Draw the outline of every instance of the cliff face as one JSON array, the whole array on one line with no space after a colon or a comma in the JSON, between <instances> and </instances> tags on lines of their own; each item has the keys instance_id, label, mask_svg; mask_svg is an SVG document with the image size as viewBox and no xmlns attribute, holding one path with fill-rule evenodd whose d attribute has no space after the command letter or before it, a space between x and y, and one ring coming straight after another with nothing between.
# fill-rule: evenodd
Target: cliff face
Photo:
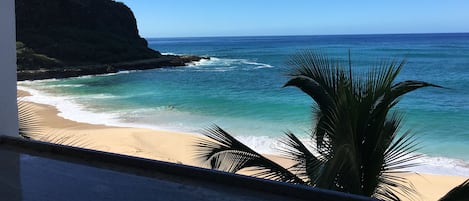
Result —
<instances>
[{"instance_id":1,"label":"cliff face","mask_svg":"<svg viewBox=\"0 0 469 201\"><path fill-rule=\"evenodd\" d=\"M114 63L127 61L160 58L160 53L148 48L146 40L139 36L134 15L130 9L122 3L109 0L16 0L16 14L17 40L22 48L28 48L26 59L19 55L18 63L19 69L55 68L61 66ZM27 57L29 53L41 56L37 58L47 57L47 63L41 66L41 62L35 62ZM22 62L23 59L30 62Z\"/></svg>"}]
</instances>

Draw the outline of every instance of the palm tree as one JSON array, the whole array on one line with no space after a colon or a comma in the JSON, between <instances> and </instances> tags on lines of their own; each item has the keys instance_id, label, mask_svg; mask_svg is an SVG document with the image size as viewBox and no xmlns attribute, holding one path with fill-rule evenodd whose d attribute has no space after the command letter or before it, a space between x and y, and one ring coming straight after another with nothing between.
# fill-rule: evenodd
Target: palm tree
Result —
<instances>
[{"instance_id":1,"label":"palm tree","mask_svg":"<svg viewBox=\"0 0 469 201\"><path fill-rule=\"evenodd\" d=\"M382 62L367 73L353 73L351 60L349 55L346 71L342 62L311 51L305 51L293 56L288 63L294 70L289 74L290 79L284 86L295 86L311 97L317 105L313 111L314 119L310 136L316 146L306 146L293 132L286 132L286 136L282 141L286 148L281 151L285 156L295 162L293 166L285 168L266 158L240 142L218 126L206 130L202 133L209 138L197 141L197 155L205 165L211 168L235 173L242 169L256 170L255 176L280 181L301 184L389 200L399 200L399 195L414 198L416 192L408 181L395 174L403 172L402 169L415 165L412 161L421 155L413 153L417 148L414 136L408 130L398 135L402 119L402 115L397 110L390 110L398 103L400 96L417 89L428 86L439 87L435 85L419 81L406 81L395 83L396 78L405 62Z\"/></svg>"}]
</instances>

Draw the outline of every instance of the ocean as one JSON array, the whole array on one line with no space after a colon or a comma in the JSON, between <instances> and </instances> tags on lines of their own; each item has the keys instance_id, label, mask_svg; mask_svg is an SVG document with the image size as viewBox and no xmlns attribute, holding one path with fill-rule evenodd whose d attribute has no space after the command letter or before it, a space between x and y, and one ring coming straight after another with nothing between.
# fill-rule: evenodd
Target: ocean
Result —
<instances>
[{"instance_id":1,"label":"ocean","mask_svg":"<svg viewBox=\"0 0 469 201\"><path fill-rule=\"evenodd\" d=\"M304 50L311 49L346 61L350 50L355 72L365 71L385 60L399 60L406 59L407 63L397 80L421 80L446 87L445 89L435 88L425 88L410 93L402 98L396 109L404 113L403 130L410 130L417 136L421 149L418 151L426 156L419 161L422 165L412 170L429 173L469 176L469 91L469 34L459 34L422 34L287 36L223 37L175 38L148 38L149 47L166 54L183 54L209 56L211 60L203 60L186 67L178 67L139 71L126 71L113 74L63 79L18 82L19 89L28 90L32 95L27 100L56 106L63 117L81 122L119 126L141 127L197 133L215 123L261 153L276 153L279 146L278 141L285 131L291 131L306 140L313 120L311 113L314 102L297 88L281 86L289 79L286 75L291 69L286 63L291 55Z\"/></svg>"}]
</instances>

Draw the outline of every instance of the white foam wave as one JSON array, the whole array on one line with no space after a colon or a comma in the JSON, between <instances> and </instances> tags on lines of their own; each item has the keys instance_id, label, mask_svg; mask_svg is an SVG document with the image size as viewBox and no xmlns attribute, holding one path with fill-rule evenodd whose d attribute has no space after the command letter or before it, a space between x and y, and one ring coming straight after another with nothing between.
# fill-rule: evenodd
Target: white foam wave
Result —
<instances>
[{"instance_id":1,"label":"white foam wave","mask_svg":"<svg viewBox=\"0 0 469 201\"><path fill-rule=\"evenodd\" d=\"M201 59L201 60L190 63L188 66L199 66L210 65L212 64L214 59L218 59L213 57L210 59Z\"/></svg>"},{"instance_id":2,"label":"white foam wave","mask_svg":"<svg viewBox=\"0 0 469 201\"><path fill-rule=\"evenodd\" d=\"M180 54L172 52L163 52L165 53L161 53L161 55L182 55L184 54Z\"/></svg>"},{"instance_id":3,"label":"white foam wave","mask_svg":"<svg viewBox=\"0 0 469 201\"><path fill-rule=\"evenodd\" d=\"M76 98L93 99L112 99L121 98L125 98L125 96L118 96L110 94L94 94L92 95L82 95L78 97L73 97L71 98Z\"/></svg>"},{"instance_id":4,"label":"white foam wave","mask_svg":"<svg viewBox=\"0 0 469 201\"><path fill-rule=\"evenodd\" d=\"M125 71L120 71L113 73L100 74L92 75L87 75L71 78L74 79L85 79L95 77L104 77L117 75L122 74L128 74L133 72L137 72L141 70L123 70Z\"/></svg>"},{"instance_id":5,"label":"white foam wave","mask_svg":"<svg viewBox=\"0 0 469 201\"><path fill-rule=\"evenodd\" d=\"M115 73L111 73L107 75L125 74L128 74L133 72L137 72L140 70L122 70L124 71L119 71Z\"/></svg>"},{"instance_id":6,"label":"white foam wave","mask_svg":"<svg viewBox=\"0 0 469 201\"><path fill-rule=\"evenodd\" d=\"M87 85L81 84L57 84L53 85L47 85L42 87L51 88L76 88L85 86Z\"/></svg>"},{"instance_id":7,"label":"white foam wave","mask_svg":"<svg viewBox=\"0 0 469 201\"><path fill-rule=\"evenodd\" d=\"M278 148L280 147L278 138L266 136L236 136L237 139L248 146L252 149L260 153L265 154L279 154Z\"/></svg>"},{"instance_id":8,"label":"white foam wave","mask_svg":"<svg viewBox=\"0 0 469 201\"><path fill-rule=\"evenodd\" d=\"M41 83L44 83L59 80L55 78L51 78L51 79L34 80L30 80L18 81L17 84L19 85L32 86L36 86Z\"/></svg>"},{"instance_id":9,"label":"white foam wave","mask_svg":"<svg viewBox=\"0 0 469 201\"><path fill-rule=\"evenodd\" d=\"M220 66L229 66L234 63L235 63L235 60L233 59L226 59L222 58L212 57L209 59L201 59L201 60L197 62L193 62L199 66L211 66L215 65Z\"/></svg>"},{"instance_id":10,"label":"white foam wave","mask_svg":"<svg viewBox=\"0 0 469 201\"><path fill-rule=\"evenodd\" d=\"M120 127L144 128L157 130L178 131L182 131L190 134L194 134L193 130L183 130L179 127L176 126L172 127L162 127L155 125L136 123L132 123L124 122L125 118L132 118L132 114L138 116L142 113L149 113L161 111L169 111L173 112L177 110L172 106L165 106L149 109L140 109L128 111L110 112L96 112L91 110L83 105L79 104L76 100L84 97L82 96L78 97L68 96L59 96L48 93L41 90L37 90L33 84L29 82L28 86L20 86L24 84L22 83L16 87L20 90L26 91L32 95L30 96L22 97L21 100L36 103L54 106L59 111L58 116L74 121L79 122L98 125L103 125ZM101 94L97 95L93 95L85 96L85 98L95 98L99 99L106 98L112 98L116 96L105 94Z\"/></svg>"},{"instance_id":11,"label":"white foam wave","mask_svg":"<svg viewBox=\"0 0 469 201\"><path fill-rule=\"evenodd\" d=\"M246 64L255 65L257 66L256 69L263 68L273 68L273 66L268 64L261 63L248 61L247 60L243 62Z\"/></svg>"},{"instance_id":12,"label":"white foam wave","mask_svg":"<svg viewBox=\"0 0 469 201\"><path fill-rule=\"evenodd\" d=\"M415 161L420 165L416 167L410 168L408 169L414 172L434 174L441 175L449 175L469 177L469 161L465 161L460 159L456 159L440 157L435 157L425 156Z\"/></svg>"},{"instance_id":13,"label":"white foam wave","mask_svg":"<svg viewBox=\"0 0 469 201\"><path fill-rule=\"evenodd\" d=\"M222 58L212 57L209 59L201 59L200 61L194 62L190 65L194 69L201 71L215 71L220 72L239 69L246 70L259 69L268 68L272 68L274 67L272 65L258 62L251 61L246 59L236 59Z\"/></svg>"},{"instance_id":14,"label":"white foam wave","mask_svg":"<svg viewBox=\"0 0 469 201\"><path fill-rule=\"evenodd\" d=\"M23 90L29 92L32 96L27 96L22 98L23 101L27 101L42 104L50 105L55 107L59 110L58 116L71 120L79 122L94 124L100 124L116 126L120 125L119 117L117 114L109 113L99 113L86 110L86 108L75 101L74 101L73 97L54 96L43 91L41 91L27 87L22 86L18 86L18 89Z\"/></svg>"}]
</instances>

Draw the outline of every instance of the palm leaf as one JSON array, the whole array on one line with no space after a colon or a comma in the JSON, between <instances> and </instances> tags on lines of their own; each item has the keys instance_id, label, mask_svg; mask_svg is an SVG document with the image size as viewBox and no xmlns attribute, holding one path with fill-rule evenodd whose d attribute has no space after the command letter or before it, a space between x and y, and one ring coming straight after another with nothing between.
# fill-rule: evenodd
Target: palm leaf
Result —
<instances>
[{"instance_id":1,"label":"palm leaf","mask_svg":"<svg viewBox=\"0 0 469 201\"><path fill-rule=\"evenodd\" d=\"M405 94L413 91L417 89L426 87L430 87L445 88L440 86L425 82L412 80L408 80L406 81L400 82L392 86L391 89L381 96L375 103L374 109L375 108L381 109L387 107L384 105L387 105L391 107L398 103L398 98Z\"/></svg>"},{"instance_id":2,"label":"palm leaf","mask_svg":"<svg viewBox=\"0 0 469 201\"><path fill-rule=\"evenodd\" d=\"M322 169L324 160L319 158L312 153L308 149L294 134L290 132L286 132L286 138L280 141L286 147L280 150L286 158L290 159L290 160L296 162L288 169L293 172L309 184L314 186L316 182L315 180Z\"/></svg>"},{"instance_id":3,"label":"palm leaf","mask_svg":"<svg viewBox=\"0 0 469 201\"><path fill-rule=\"evenodd\" d=\"M309 77L314 80L318 82L329 93L333 93L337 86L337 79L334 79L339 71L337 62L329 58L323 54L319 53L309 50L304 50L297 54L293 55L287 63L294 70L288 75L291 77L304 76Z\"/></svg>"},{"instance_id":4,"label":"palm leaf","mask_svg":"<svg viewBox=\"0 0 469 201\"><path fill-rule=\"evenodd\" d=\"M196 144L197 149L196 153L198 158L202 160L209 168L235 173L243 169L248 168L257 172L253 175L258 177L291 183L304 184L305 182L294 174L289 171L285 168L259 154L237 140L218 126L214 126L207 129L202 133L209 138L207 139L200 139Z\"/></svg>"},{"instance_id":5,"label":"palm leaf","mask_svg":"<svg viewBox=\"0 0 469 201\"><path fill-rule=\"evenodd\" d=\"M446 195L439 199L439 201L469 201L469 179L468 179L458 186L454 188L446 194Z\"/></svg>"},{"instance_id":6,"label":"palm leaf","mask_svg":"<svg viewBox=\"0 0 469 201\"><path fill-rule=\"evenodd\" d=\"M78 135L68 134L64 131L58 131L54 132L48 131L49 133L45 134L45 130L44 128L42 119L35 112L35 110L32 104L28 104L22 97L17 97L18 113L19 135L26 139L33 140L43 141L58 144L70 146L81 147L92 147L93 143L89 140L85 140L85 135Z\"/></svg>"},{"instance_id":7,"label":"palm leaf","mask_svg":"<svg viewBox=\"0 0 469 201\"><path fill-rule=\"evenodd\" d=\"M419 148L416 142L415 135L408 131L398 137L396 130L399 123L395 123L401 120L394 115L392 117L393 121L388 122L383 131L392 131L391 142L386 150L382 155L384 160L381 170L376 181L373 193L374 197L381 199L399 197L404 197L411 201L417 198L418 194L410 181L403 177L397 175L408 172L403 169L419 165L413 161L423 156L415 153ZM399 199L389 199L392 200L401 200ZM372 191L372 188L368 189Z\"/></svg>"},{"instance_id":8,"label":"palm leaf","mask_svg":"<svg viewBox=\"0 0 469 201\"><path fill-rule=\"evenodd\" d=\"M328 111L336 107L335 104L334 94L337 94L337 89L341 79L346 75L338 68L338 64L324 55L310 50L305 50L297 54L293 55L287 63L294 69L289 75L292 78L283 86L295 86L311 97L316 103L319 109L315 111L316 115L316 124L314 132L311 134L315 140L318 151L327 151L328 149L324 143L323 140L328 137L328 133L323 128L325 125L330 124L324 116L328 116Z\"/></svg>"},{"instance_id":9,"label":"palm leaf","mask_svg":"<svg viewBox=\"0 0 469 201\"><path fill-rule=\"evenodd\" d=\"M333 103L333 101L328 93L326 89L325 89L315 80L309 77L302 75L298 75L289 80L284 86L285 87L290 86L294 86L300 89L305 93L312 97L315 102L321 107L322 106L328 106L332 107Z\"/></svg>"},{"instance_id":10,"label":"palm leaf","mask_svg":"<svg viewBox=\"0 0 469 201\"><path fill-rule=\"evenodd\" d=\"M33 109L31 105L26 103L21 99L23 98L17 98L18 112L19 135L27 139L36 138L37 138L43 135L43 129L41 125L41 119L35 114Z\"/></svg>"}]
</instances>

